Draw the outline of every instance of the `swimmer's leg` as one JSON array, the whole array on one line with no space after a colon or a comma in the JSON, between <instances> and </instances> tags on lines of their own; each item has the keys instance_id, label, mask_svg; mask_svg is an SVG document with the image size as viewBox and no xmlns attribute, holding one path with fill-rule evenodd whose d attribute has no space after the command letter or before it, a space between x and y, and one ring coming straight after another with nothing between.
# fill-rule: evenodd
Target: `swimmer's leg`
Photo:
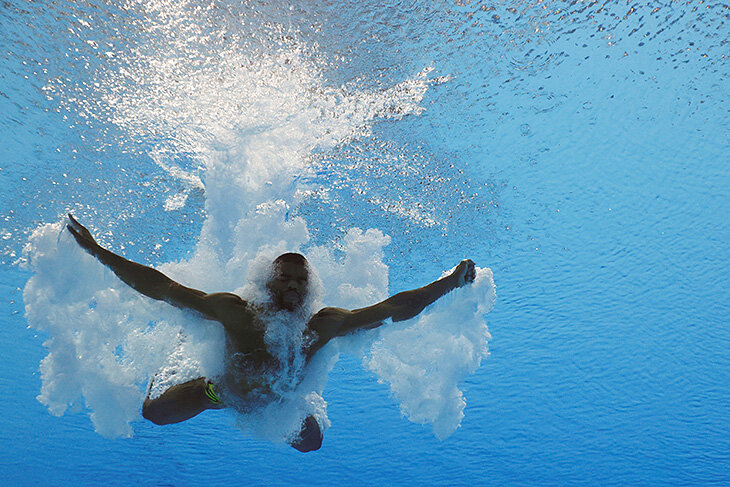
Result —
<instances>
[{"instance_id":1,"label":"swimmer's leg","mask_svg":"<svg viewBox=\"0 0 730 487\"><path fill-rule=\"evenodd\" d=\"M212 384L206 379L201 377L169 388L161 395L154 399L146 398L143 405L142 416L156 424L161 425L181 422L191 418L208 409L219 409L225 407L213 390Z\"/></svg>"},{"instance_id":2,"label":"swimmer's leg","mask_svg":"<svg viewBox=\"0 0 730 487\"><path fill-rule=\"evenodd\" d=\"M302 427L296 439L290 443L292 447L302 452L306 452L318 450L322 446L323 436L320 426L314 417L310 415L303 422Z\"/></svg>"}]
</instances>

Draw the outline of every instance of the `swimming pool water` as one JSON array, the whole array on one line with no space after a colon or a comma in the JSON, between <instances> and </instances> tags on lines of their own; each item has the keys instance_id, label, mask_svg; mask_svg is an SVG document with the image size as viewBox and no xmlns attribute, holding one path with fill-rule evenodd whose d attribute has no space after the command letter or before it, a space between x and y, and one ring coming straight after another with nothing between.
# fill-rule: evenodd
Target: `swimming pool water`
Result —
<instances>
[{"instance_id":1,"label":"swimming pool water","mask_svg":"<svg viewBox=\"0 0 730 487\"><path fill-rule=\"evenodd\" d=\"M728 6L720 2L399 2L395 3L139 2L101 2L10 3L0 7L0 150L2 298L7 305L2 330L2 385L8 396L0 405L3 473L9 485L184 485L246 483L258 485L425 485L727 485L730 374L728 318L730 232L725 220L729 201ZM230 209L249 208L279 196L289 204L286 220L305 219L312 247L323 246L345 256L343 238L350 227L377 228L392 239L383 249L391 293L427 283L466 256L493 270L497 291L496 308L485 316L491 335L488 358L460 384L467 403L460 429L441 442L428 427L406 421L389 391L356 357L341 355L323 392L331 422L322 451L307 456L241 432L231 415L212 411L183 424L162 428L137 420L132 438L106 439L95 432L87 407L56 418L39 401L45 334L29 327L22 292L30 276L22 250L32 231L71 210L88 222L104 245L152 266L189 261L213 221L224 227L239 221Z\"/></svg>"}]
</instances>

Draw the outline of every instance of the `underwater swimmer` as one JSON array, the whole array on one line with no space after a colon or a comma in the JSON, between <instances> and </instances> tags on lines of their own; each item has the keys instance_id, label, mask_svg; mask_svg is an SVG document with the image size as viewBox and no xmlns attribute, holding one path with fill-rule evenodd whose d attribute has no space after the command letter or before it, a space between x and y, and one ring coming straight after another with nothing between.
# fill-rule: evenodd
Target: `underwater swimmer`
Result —
<instances>
[{"instance_id":1,"label":"underwater swimmer","mask_svg":"<svg viewBox=\"0 0 730 487\"><path fill-rule=\"evenodd\" d=\"M124 282L137 291L153 299L165 301L176 307L197 312L205 318L222 324L226 332L228 363L241 359L248 363L246 367L227 367L223 379L227 386L225 390L245 401L272 393L259 374L245 372L259 369L276 370L277 360L268 349L264 339L266 329L265 312L287 312L295 315L303 310L309 290L309 264L303 255L294 253L285 253L274 260L272 273L266 285L271 301L269 311L258 308L232 293L208 293L183 286L154 269L128 260L100 246L88 230L69 213L68 230L82 248L110 269ZM476 275L475 264L470 260L463 260L450 275L417 289L399 293L375 305L355 310L327 307L310 316L304 332L305 356L308 360L332 339L358 330L379 327L387 318L395 322L410 319L448 292L473 282ZM142 415L153 423L162 425L185 421L208 409L218 409L226 407L216 392L215 386L210 380L201 377L169 388L155 399L145 398ZM320 449L323 437L320 426L312 415L303 420L300 432L289 444L298 450L305 452Z\"/></svg>"}]
</instances>

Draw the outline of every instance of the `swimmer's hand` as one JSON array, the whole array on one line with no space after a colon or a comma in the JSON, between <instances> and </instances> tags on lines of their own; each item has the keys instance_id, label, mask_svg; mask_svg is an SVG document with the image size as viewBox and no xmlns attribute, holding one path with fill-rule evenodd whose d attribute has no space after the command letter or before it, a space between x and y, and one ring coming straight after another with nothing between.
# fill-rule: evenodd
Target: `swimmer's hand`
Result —
<instances>
[{"instance_id":1,"label":"swimmer's hand","mask_svg":"<svg viewBox=\"0 0 730 487\"><path fill-rule=\"evenodd\" d=\"M87 228L81 224L69 213L68 216L70 223L66 227L80 246L89 252L93 253L99 246Z\"/></svg>"},{"instance_id":2,"label":"swimmer's hand","mask_svg":"<svg viewBox=\"0 0 730 487\"><path fill-rule=\"evenodd\" d=\"M470 259L462 260L452 274L456 279L456 287L462 287L473 282L476 276L476 271L474 262Z\"/></svg>"}]
</instances>

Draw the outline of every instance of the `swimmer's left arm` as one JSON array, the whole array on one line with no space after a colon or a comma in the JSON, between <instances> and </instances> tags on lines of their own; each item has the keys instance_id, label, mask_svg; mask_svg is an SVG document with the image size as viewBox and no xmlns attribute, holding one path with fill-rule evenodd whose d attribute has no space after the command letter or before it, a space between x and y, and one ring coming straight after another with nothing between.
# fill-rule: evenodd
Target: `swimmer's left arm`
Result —
<instances>
[{"instance_id":1,"label":"swimmer's left arm","mask_svg":"<svg viewBox=\"0 0 730 487\"><path fill-rule=\"evenodd\" d=\"M421 311L447 293L459 287L472 283L477 275L474 262L468 259L462 261L451 274L420 288L399 293L378 304L368 307L350 311L342 321L341 325L337 331L336 335L341 336L356 330L379 327L384 320L390 319L394 322L403 321L418 315Z\"/></svg>"},{"instance_id":2,"label":"swimmer's left arm","mask_svg":"<svg viewBox=\"0 0 730 487\"><path fill-rule=\"evenodd\" d=\"M179 308L194 310L209 319L221 321L220 313L231 307L231 299L225 299L224 292L210 295L202 291L184 286L153 268L133 262L100 246L86 227L79 223L70 213L67 228L81 248L87 252L108 268L127 285L144 295L156 300L161 300Z\"/></svg>"}]
</instances>

